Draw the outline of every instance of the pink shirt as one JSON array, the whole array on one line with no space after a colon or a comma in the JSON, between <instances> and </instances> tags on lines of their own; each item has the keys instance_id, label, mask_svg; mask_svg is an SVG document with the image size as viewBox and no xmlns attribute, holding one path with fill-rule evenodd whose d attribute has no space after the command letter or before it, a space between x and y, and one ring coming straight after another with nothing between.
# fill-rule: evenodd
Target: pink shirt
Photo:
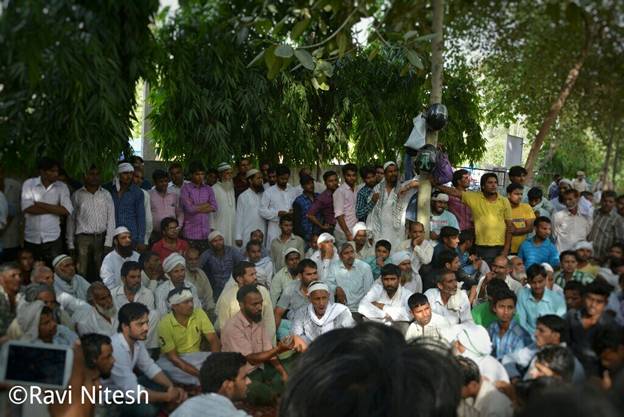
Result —
<instances>
[{"instance_id":1,"label":"pink shirt","mask_svg":"<svg viewBox=\"0 0 624 417\"><path fill-rule=\"evenodd\" d=\"M336 218L344 214L345 221L350 232L357 222L356 209L356 204L357 194L355 190L350 188L346 183L342 183L334 193L333 196L334 214ZM340 227L338 223L336 227Z\"/></svg>"},{"instance_id":2,"label":"pink shirt","mask_svg":"<svg viewBox=\"0 0 624 417\"><path fill-rule=\"evenodd\" d=\"M152 214L153 224L153 231L160 232L160 224L163 219L167 217L172 217L177 219L180 227L182 227L184 219L183 212L179 204L179 195L168 190L164 196L155 189L149 190L150 200L150 206Z\"/></svg>"},{"instance_id":3,"label":"pink shirt","mask_svg":"<svg viewBox=\"0 0 624 417\"><path fill-rule=\"evenodd\" d=\"M221 333L222 352L238 352L245 356L254 353L258 353L267 351L273 349L272 339L267 332L265 326L261 323L249 322L242 312L239 312L227 321ZM248 364L248 373L259 367Z\"/></svg>"},{"instance_id":4,"label":"pink shirt","mask_svg":"<svg viewBox=\"0 0 624 417\"><path fill-rule=\"evenodd\" d=\"M216 211L218 208L214 192L210 186L203 184L199 186L189 182L184 184L180 191L180 204L184 211L184 220L183 235L186 239L195 240L206 240L211 230L210 218L209 213L202 213L197 210L197 206L209 203Z\"/></svg>"}]
</instances>

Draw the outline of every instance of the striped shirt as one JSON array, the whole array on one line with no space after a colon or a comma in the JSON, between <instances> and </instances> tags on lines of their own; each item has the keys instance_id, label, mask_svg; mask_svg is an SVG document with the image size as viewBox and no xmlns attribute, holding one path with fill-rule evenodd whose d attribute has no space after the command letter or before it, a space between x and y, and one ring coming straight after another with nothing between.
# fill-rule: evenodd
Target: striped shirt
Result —
<instances>
[{"instance_id":1,"label":"striped shirt","mask_svg":"<svg viewBox=\"0 0 624 417\"><path fill-rule=\"evenodd\" d=\"M565 288L566 283L570 281L574 281L579 282L584 285L588 284L594 280L593 276L587 273L577 270L574 271L570 279L566 279L563 274L563 271L560 270L555 273L554 278L555 283L561 287L561 288Z\"/></svg>"},{"instance_id":2,"label":"striped shirt","mask_svg":"<svg viewBox=\"0 0 624 417\"><path fill-rule=\"evenodd\" d=\"M167 191L164 195L160 193L155 189L149 190L150 200L150 207L152 215L153 227L153 231L160 232L160 224L163 219L168 217L177 218L179 226L183 225L184 218L182 210L179 204L179 195L171 191Z\"/></svg>"},{"instance_id":3,"label":"striped shirt","mask_svg":"<svg viewBox=\"0 0 624 417\"><path fill-rule=\"evenodd\" d=\"M99 234L106 233L104 246L112 247L113 235L116 223L115 214L115 209L111 193L101 187L94 193L89 192L85 187L79 189L73 194L71 198L74 210L67 222L67 244L70 249L74 249L74 243L75 235L82 234Z\"/></svg>"},{"instance_id":4,"label":"striped shirt","mask_svg":"<svg viewBox=\"0 0 624 417\"><path fill-rule=\"evenodd\" d=\"M496 359L500 360L507 354L518 350L530 344L531 342L531 336L514 320L512 320L509 327L503 336L500 336L500 322L496 321L489 326L488 330L492 343L492 354Z\"/></svg>"},{"instance_id":5,"label":"striped shirt","mask_svg":"<svg viewBox=\"0 0 624 417\"><path fill-rule=\"evenodd\" d=\"M373 188L365 185L357 192L356 205L356 216L359 221L365 222L368 215L374 206L376 204L369 198L373 192Z\"/></svg>"},{"instance_id":6,"label":"striped shirt","mask_svg":"<svg viewBox=\"0 0 624 417\"><path fill-rule=\"evenodd\" d=\"M604 256L606 256L610 248L614 243L623 239L624 237L620 235L622 229L621 224L624 220L616 212L612 211L607 214L602 213L600 210L595 210L594 215L593 222L591 230L588 236L588 240L592 241L594 257L601 260Z\"/></svg>"}]
</instances>

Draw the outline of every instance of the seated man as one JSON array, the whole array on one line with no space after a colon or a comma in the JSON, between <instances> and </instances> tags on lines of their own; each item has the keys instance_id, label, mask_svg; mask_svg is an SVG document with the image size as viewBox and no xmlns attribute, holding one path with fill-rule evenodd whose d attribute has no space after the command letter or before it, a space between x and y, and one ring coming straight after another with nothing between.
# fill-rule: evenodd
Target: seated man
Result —
<instances>
[{"instance_id":1,"label":"seated man","mask_svg":"<svg viewBox=\"0 0 624 417\"><path fill-rule=\"evenodd\" d=\"M205 273L200 267L199 262L200 253L195 247L189 247L186 251L184 256L186 261L186 275L185 279L196 287L198 297L205 312L212 318L215 314L215 303L213 295L213 290L209 280Z\"/></svg>"},{"instance_id":2,"label":"seated man","mask_svg":"<svg viewBox=\"0 0 624 417\"><path fill-rule=\"evenodd\" d=\"M111 336L115 334L117 330L117 310L115 307L110 290L101 282L96 281L90 285L87 294L87 305L79 309L73 314L72 319L76 324L76 330L78 335L82 336L89 333L96 333L104 335Z\"/></svg>"},{"instance_id":3,"label":"seated man","mask_svg":"<svg viewBox=\"0 0 624 417\"><path fill-rule=\"evenodd\" d=\"M23 334L21 339L26 341L46 343L65 346L72 346L78 337L75 333L65 326L58 324L54 317L53 311L40 300L30 302L24 302L18 307L17 316L17 322Z\"/></svg>"},{"instance_id":4,"label":"seated man","mask_svg":"<svg viewBox=\"0 0 624 417\"><path fill-rule=\"evenodd\" d=\"M77 274L73 259L67 255L58 255L53 261L53 267L55 272L54 277L54 288L57 295L63 294L68 294L66 297L70 296L86 302L86 294L89 286L89 282L81 276Z\"/></svg>"},{"instance_id":5,"label":"seated man","mask_svg":"<svg viewBox=\"0 0 624 417\"><path fill-rule=\"evenodd\" d=\"M57 323L63 325L73 331L75 331L75 323L72 321L71 316L60 304L57 300L55 292L53 287L44 284L34 283L26 287L24 291L24 300L27 302L32 302L38 300L42 301L52 312L54 318ZM88 305L85 300L82 305L87 307Z\"/></svg>"},{"instance_id":6,"label":"seated man","mask_svg":"<svg viewBox=\"0 0 624 417\"><path fill-rule=\"evenodd\" d=\"M199 372L199 378L201 386L201 394L187 400L176 409L170 416L175 417L193 417L197 416L210 417L252 417L243 411L238 409L234 406L233 401L240 401L246 399L248 386L251 382L246 373L246 358L239 353L229 352L219 352L211 355L204 361Z\"/></svg>"},{"instance_id":7,"label":"seated man","mask_svg":"<svg viewBox=\"0 0 624 417\"><path fill-rule=\"evenodd\" d=\"M405 340L409 340L420 337L430 337L438 339L443 339L443 333L447 325L444 319L440 316L432 311L429 301L425 295L420 293L415 293L410 296L408 300L408 306L415 320L409 326L405 335Z\"/></svg>"},{"instance_id":8,"label":"seated man","mask_svg":"<svg viewBox=\"0 0 624 417\"><path fill-rule=\"evenodd\" d=\"M251 381L248 398L250 403L262 405L274 405L277 396L283 389L283 384L288 378L288 373L277 356L294 348L293 340L289 338L279 342L275 348L272 343L273 336L268 333L265 327L260 324L262 320L263 298L257 285L251 284L240 287L237 292L237 297L241 310L226 322L221 334L223 352L238 352L245 356L248 363L246 370Z\"/></svg>"},{"instance_id":9,"label":"seated man","mask_svg":"<svg viewBox=\"0 0 624 417\"><path fill-rule=\"evenodd\" d=\"M180 230L180 226L177 219L173 217L165 217L160 223L162 238L153 244L151 250L159 255L161 262L163 262L167 257L173 253L177 253L184 256L189 247L190 247L187 241L179 237Z\"/></svg>"},{"instance_id":10,"label":"seated man","mask_svg":"<svg viewBox=\"0 0 624 417\"><path fill-rule=\"evenodd\" d=\"M256 271L256 276L258 283L270 290L274 272L273 263L269 256L262 256L262 242L255 240L250 240L246 245L246 256L248 261L254 264Z\"/></svg>"},{"instance_id":11,"label":"seated man","mask_svg":"<svg viewBox=\"0 0 624 417\"><path fill-rule=\"evenodd\" d=\"M533 264L527 271L527 278L530 288L524 288L519 292L517 307L520 325L530 334L535 334L536 321L539 316L549 314L564 315L566 311L564 299L560 295L546 288L546 273L545 268L538 264Z\"/></svg>"},{"instance_id":12,"label":"seated man","mask_svg":"<svg viewBox=\"0 0 624 417\"><path fill-rule=\"evenodd\" d=\"M165 276L159 256L157 253L150 251L145 251L140 256L138 261L141 268L141 280L144 287L149 289L153 292L155 292L156 288L167 280Z\"/></svg>"},{"instance_id":13,"label":"seated man","mask_svg":"<svg viewBox=\"0 0 624 417\"><path fill-rule=\"evenodd\" d=\"M411 292L422 292L423 285L421 277L417 269L415 272L413 264L414 260L414 255L407 251L401 251L393 254L390 258L391 264L398 266L400 275L400 282L403 287ZM381 279L376 279L377 283ZM416 262L420 262L417 259Z\"/></svg>"},{"instance_id":14,"label":"seated man","mask_svg":"<svg viewBox=\"0 0 624 417\"><path fill-rule=\"evenodd\" d=\"M471 359L464 357L459 357L457 360L460 366L463 378L464 385L461 390L461 394L462 400L457 411L457 417L466 417L478 415L482 416L513 417L513 409L511 400L504 394L497 389L493 382L481 377L481 373L476 363Z\"/></svg>"},{"instance_id":15,"label":"seated man","mask_svg":"<svg viewBox=\"0 0 624 417\"><path fill-rule=\"evenodd\" d=\"M133 250L133 245L131 232L124 225L116 228L114 232L113 243L114 249L103 258L102 264L100 270L100 277L106 286L111 289L120 284L120 273L121 267L124 262L130 260L138 262L140 255Z\"/></svg>"},{"instance_id":16,"label":"seated man","mask_svg":"<svg viewBox=\"0 0 624 417\"><path fill-rule=\"evenodd\" d=\"M158 333L160 340L161 356L157 363L170 379L179 384L194 386L199 385L199 369L206 358L211 353L200 350L203 339L210 345L210 352L218 352L220 348L220 343L213 326L206 314L202 309L193 305L193 295L188 288L172 289L168 296L168 301L172 311L163 317L158 325Z\"/></svg>"},{"instance_id":17,"label":"seated man","mask_svg":"<svg viewBox=\"0 0 624 417\"><path fill-rule=\"evenodd\" d=\"M577 260L577 270L588 274L594 277L598 274L600 267L597 265L590 262L593 256L593 246L592 242L585 241L581 241L576 244L573 249L575 252Z\"/></svg>"},{"instance_id":18,"label":"seated man","mask_svg":"<svg viewBox=\"0 0 624 417\"><path fill-rule=\"evenodd\" d=\"M536 355L534 368L531 372L531 377L534 379L545 377L550 377L558 379L565 383L572 383L575 366L575 357L568 349L562 346L551 345L553 346L547 346L540 350Z\"/></svg>"},{"instance_id":19,"label":"seated man","mask_svg":"<svg viewBox=\"0 0 624 417\"><path fill-rule=\"evenodd\" d=\"M428 298L433 312L436 313L444 318L448 327L467 322L473 322L470 309L470 303L465 292L458 288L458 283L454 272L446 269L437 272L437 288L432 288L426 291L424 295Z\"/></svg>"},{"instance_id":20,"label":"seated man","mask_svg":"<svg viewBox=\"0 0 624 417\"><path fill-rule=\"evenodd\" d=\"M485 300L473 307L471 314L475 323L476 324L488 328L493 323L498 320L493 308L493 298L496 293L504 290L505 291L510 290L505 281L494 279L486 286ZM514 318L517 322L517 313Z\"/></svg>"},{"instance_id":21,"label":"seated man","mask_svg":"<svg viewBox=\"0 0 624 417\"><path fill-rule=\"evenodd\" d=\"M454 345L454 350L458 356L462 356L471 359L478 365L481 375L486 379L493 383L499 381L510 382L509 377L503 365L499 362L491 355L492 349L492 344L490 338L486 329L473 323L465 323L460 326Z\"/></svg>"},{"instance_id":22,"label":"seated man","mask_svg":"<svg viewBox=\"0 0 624 417\"><path fill-rule=\"evenodd\" d=\"M574 281L580 282L581 284L586 285L594 280L593 276L585 272L583 272L577 269L577 256L575 252L571 250L561 252L560 257L561 270L557 271L554 276L555 283L562 288L564 288L567 282Z\"/></svg>"},{"instance_id":23,"label":"seated man","mask_svg":"<svg viewBox=\"0 0 624 417\"><path fill-rule=\"evenodd\" d=\"M520 349L532 342L531 337L514 319L517 297L511 290L502 290L493 294L492 301L493 310L498 319L487 328L493 345L493 355L496 359L500 360L507 354Z\"/></svg>"},{"instance_id":24,"label":"seated man","mask_svg":"<svg viewBox=\"0 0 624 417\"><path fill-rule=\"evenodd\" d=\"M509 275L512 269L511 261L507 257L501 256L496 257L491 265L491 272L485 274L479 281L477 287L477 302L485 298L485 288L489 282L494 279L502 280L506 283L510 290L514 292L516 295L524 288L521 283L518 282Z\"/></svg>"},{"instance_id":25,"label":"seated man","mask_svg":"<svg viewBox=\"0 0 624 417\"><path fill-rule=\"evenodd\" d=\"M583 308L583 295L584 297L586 287L579 282L575 281L571 281L566 284L563 291L567 310L579 310Z\"/></svg>"},{"instance_id":26,"label":"seated man","mask_svg":"<svg viewBox=\"0 0 624 417\"><path fill-rule=\"evenodd\" d=\"M183 389L176 387L155 362L151 359L143 342L147 338L148 328L148 309L143 304L131 302L123 306L119 311L119 325L118 332L113 335L111 339L113 349L114 363L110 378L102 380L102 385L112 390L119 390L124 392L126 396L130 395L135 400L134 404L125 404L116 406L119 415L146 416L154 417L159 414L160 406L178 404L184 401L187 396ZM136 367L142 374L139 379L134 371Z\"/></svg>"},{"instance_id":27,"label":"seated man","mask_svg":"<svg viewBox=\"0 0 624 417\"><path fill-rule=\"evenodd\" d=\"M310 303L295 312L291 329L292 335L296 337L296 344L300 350L306 350L308 345L320 335L334 329L346 327L353 327L355 324L350 311L345 305L331 302L329 287L324 283L320 281L315 281L308 286L307 293Z\"/></svg>"},{"instance_id":28,"label":"seated man","mask_svg":"<svg viewBox=\"0 0 624 417\"><path fill-rule=\"evenodd\" d=\"M251 262L245 261L240 261L233 267L233 276L228 282L216 303L217 321L217 328L222 331L228 320L236 315L240 310L240 304L237 298L237 293L240 288L246 285L257 285L255 266ZM269 291L264 286L258 286L258 290L261 293L263 301L263 307L261 324L266 328L268 334L275 338L276 332L274 311L270 299Z\"/></svg>"},{"instance_id":29,"label":"seated man","mask_svg":"<svg viewBox=\"0 0 624 417\"><path fill-rule=\"evenodd\" d=\"M277 336L278 340L290 334L291 330L292 320L296 311L307 306L309 302L307 289L309 284L318 280L317 266L312 260L304 259L298 264L298 278L288 284L279 299L274 311L277 331Z\"/></svg>"},{"instance_id":30,"label":"seated man","mask_svg":"<svg viewBox=\"0 0 624 417\"><path fill-rule=\"evenodd\" d=\"M364 262L355 258L355 252L353 242L347 242L342 245L340 249L340 261L333 263L327 276L324 280L335 295L336 301L346 305L353 312L357 312L360 302L372 286L374 281L370 267Z\"/></svg>"},{"instance_id":31,"label":"seated man","mask_svg":"<svg viewBox=\"0 0 624 417\"><path fill-rule=\"evenodd\" d=\"M442 252L446 251L450 251L459 254L459 240L460 232L457 228L449 226L445 226L440 229L438 240L440 241L435 247L432 255L432 259L437 259Z\"/></svg>"},{"instance_id":32,"label":"seated man","mask_svg":"<svg viewBox=\"0 0 624 417\"><path fill-rule=\"evenodd\" d=\"M286 248L283 254L285 261L285 267L278 271L275 275L272 282L270 291L271 301L272 305L276 305L281 295L288 284L297 278L298 274L298 265L301 259L302 254L295 248Z\"/></svg>"},{"instance_id":33,"label":"seated man","mask_svg":"<svg viewBox=\"0 0 624 417\"><path fill-rule=\"evenodd\" d=\"M525 266L529 267L534 264L548 263L554 268L558 267L560 262L557 248L550 238L551 234L551 220L547 217L539 216L534 222L534 235L524 240L520 246L518 256L522 259Z\"/></svg>"},{"instance_id":34,"label":"seated man","mask_svg":"<svg viewBox=\"0 0 624 417\"><path fill-rule=\"evenodd\" d=\"M163 263L163 269L168 280L159 285L155 292L155 298L156 308L161 318L170 311L167 299L171 290L178 288L189 288L194 297L193 301L195 306L201 306L196 287L186 279L186 259L177 253L173 253L167 257Z\"/></svg>"},{"instance_id":35,"label":"seated man","mask_svg":"<svg viewBox=\"0 0 624 417\"><path fill-rule=\"evenodd\" d=\"M338 252L335 246L334 247L335 240L334 236L329 233L324 232L319 235L316 241L318 248L309 259L313 260L317 264L320 280L326 280L326 277L330 270L333 263L339 260Z\"/></svg>"},{"instance_id":36,"label":"seated man","mask_svg":"<svg viewBox=\"0 0 624 417\"><path fill-rule=\"evenodd\" d=\"M361 260L365 260L374 255L374 249L370 243L368 234L368 230L364 222L358 222L353 226L352 233L353 237L353 241L355 244L356 258Z\"/></svg>"},{"instance_id":37,"label":"seated man","mask_svg":"<svg viewBox=\"0 0 624 417\"><path fill-rule=\"evenodd\" d=\"M412 293L401 285L400 280L401 271L397 265L389 264L383 267L381 271L380 283L375 283L361 301L358 308L358 312L368 319L381 322L385 324L389 325L395 322L408 322L412 319L408 304L408 300Z\"/></svg>"},{"instance_id":38,"label":"seated man","mask_svg":"<svg viewBox=\"0 0 624 417\"><path fill-rule=\"evenodd\" d=\"M371 269L374 279L380 278L379 277L381 269L385 264L390 263L390 259L391 245L387 240L381 240L377 241L375 245L375 256L371 256L364 260L369 266Z\"/></svg>"}]
</instances>

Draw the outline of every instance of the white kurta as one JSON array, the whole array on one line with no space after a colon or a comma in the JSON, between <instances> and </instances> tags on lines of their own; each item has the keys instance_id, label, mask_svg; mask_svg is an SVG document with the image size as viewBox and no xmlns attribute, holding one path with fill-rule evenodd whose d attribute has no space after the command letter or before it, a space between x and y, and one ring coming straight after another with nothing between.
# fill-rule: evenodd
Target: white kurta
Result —
<instances>
[{"instance_id":1,"label":"white kurta","mask_svg":"<svg viewBox=\"0 0 624 417\"><path fill-rule=\"evenodd\" d=\"M266 220L260 214L260 205L263 193L257 193L250 188L239 195L236 206L235 240L241 240L243 249L250 239L250 234L254 231L260 229L266 237Z\"/></svg>"},{"instance_id":2,"label":"white kurta","mask_svg":"<svg viewBox=\"0 0 624 417\"><path fill-rule=\"evenodd\" d=\"M358 309L359 313L372 320L381 322L388 325L395 321L410 321L412 318L408 305L408 300L412 292L400 286L392 298L389 298L387 293L381 283L375 283L360 302ZM382 310L372 304L374 301L385 305Z\"/></svg>"},{"instance_id":3,"label":"white kurta","mask_svg":"<svg viewBox=\"0 0 624 417\"><path fill-rule=\"evenodd\" d=\"M145 220L145 231L144 244L148 245L153 229L153 219L151 209L151 204L149 192L145 190L142 190L144 195Z\"/></svg>"},{"instance_id":4,"label":"white kurta","mask_svg":"<svg viewBox=\"0 0 624 417\"><path fill-rule=\"evenodd\" d=\"M212 187L214 192L218 208L213 217L214 222L212 227L222 233L225 241L225 245L230 246L234 245L235 225L235 218L236 214L235 209L235 195L234 188L227 190L220 181L218 182Z\"/></svg>"},{"instance_id":5,"label":"white kurta","mask_svg":"<svg viewBox=\"0 0 624 417\"><path fill-rule=\"evenodd\" d=\"M260 205L260 215L268 221L267 234L265 241L265 245L269 247L271 242L280 234L278 213L281 211L289 212L292 208L292 204L296 196L296 190L289 185L284 190L275 185L265 190L262 197Z\"/></svg>"}]
</instances>

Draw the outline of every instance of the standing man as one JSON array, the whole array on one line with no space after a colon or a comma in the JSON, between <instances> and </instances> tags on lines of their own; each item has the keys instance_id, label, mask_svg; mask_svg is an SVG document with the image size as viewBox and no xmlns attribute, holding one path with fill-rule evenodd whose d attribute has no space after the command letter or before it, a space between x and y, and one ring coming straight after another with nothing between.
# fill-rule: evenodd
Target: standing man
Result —
<instances>
[{"instance_id":1,"label":"standing man","mask_svg":"<svg viewBox=\"0 0 624 417\"><path fill-rule=\"evenodd\" d=\"M150 201L150 208L152 217L153 231L151 238L151 242L155 242L160 238L161 226L162 220L169 217L176 218L180 226L184 224L183 212L179 202L179 195L168 188L169 177L166 172L162 170L155 170L152 176L155 185L153 189L149 191Z\"/></svg>"},{"instance_id":2,"label":"standing man","mask_svg":"<svg viewBox=\"0 0 624 417\"><path fill-rule=\"evenodd\" d=\"M324 173L323 177L326 188L324 192L320 193L318 197L310 207L307 213L308 220L318 228L322 232L333 234L336 224L336 220L334 210L333 195L338 187L338 177L336 171L328 171Z\"/></svg>"},{"instance_id":3,"label":"standing man","mask_svg":"<svg viewBox=\"0 0 624 417\"><path fill-rule=\"evenodd\" d=\"M184 173L182 165L177 162L173 162L169 167L169 174L171 181L168 185L168 190L173 193L179 196L181 189L183 185L190 181L184 179Z\"/></svg>"},{"instance_id":4,"label":"standing man","mask_svg":"<svg viewBox=\"0 0 624 417\"><path fill-rule=\"evenodd\" d=\"M534 225L535 235L530 239L526 239L520 246L518 255L522 260L526 268L534 264L538 264L547 263L554 268L558 267L559 263L559 254L557 249L550 239L551 231L551 222L549 218L541 216L534 220Z\"/></svg>"},{"instance_id":5,"label":"standing man","mask_svg":"<svg viewBox=\"0 0 624 417\"><path fill-rule=\"evenodd\" d=\"M526 203L522 203L523 195L523 186L517 183L511 183L507 188L507 197L511 205L512 219L512 236L510 253L514 255L518 253L520 246L524 241L529 233L533 230L533 225L535 217L535 213L530 205Z\"/></svg>"},{"instance_id":6,"label":"standing man","mask_svg":"<svg viewBox=\"0 0 624 417\"><path fill-rule=\"evenodd\" d=\"M606 256L609 250L613 244L624 239L621 233L624 229L624 219L614 210L617 196L614 191L606 191L602 193L599 210L594 211L594 215L592 227L587 240L593 242L594 255L596 259L603 260Z\"/></svg>"},{"instance_id":7,"label":"standing man","mask_svg":"<svg viewBox=\"0 0 624 417\"><path fill-rule=\"evenodd\" d=\"M202 252L208 248L208 236L212 230L211 227L209 214L219 210L213 190L209 185L204 184L205 172L203 165L199 162L193 162L190 166L191 182L184 184L180 192L180 203L184 212L184 219L183 236L190 244Z\"/></svg>"},{"instance_id":8,"label":"standing man","mask_svg":"<svg viewBox=\"0 0 624 417\"><path fill-rule=\"evenodd\" d=\"M589 186L585 179L585 173L582 171L577 171L576 176L576 177L572 182L572 188L579 192L580 193L587 191L589 191Z\"/></svg>"},{"instance_id":9,"label":"standing man","mask_svg":"<svg viewBox=\"0 0 624 417\"><path fill-rule=\"evenodd\" d=\"M233 179L236 201L238 198L244 191L248 189L249 185L248 181L249 177L248 173L251 168L251 159L244 157L239 160L237 166L238 170L237 174Z\"/></svg>"},{"instance_id":10,"label":"standing man","mask_svg":"<svg viewBox=\"0 0 624 417\"><path fill-rule=\"evenodd\" d=\"M474 229L473 217L471 209L461 201L461 198L449 194L448 209L452 214L454 214L458 221L460 231ZM468 191L471 181L471 177L469 171L463 169L453 172L452 183L453 187L462 192Z\"/></svg>"},{"instance_id":11,"label":"standing man","mask_svg":"<svg viewBox=\"0 0 624 417\"><path fill-rule=\"evenodd\" d=\"M265 244L269 247L273 240L279 235L279 219L285 215L292 211L292 204L295 198L295 190L288 183L290 176L290 169L284 165L279 165L276 169L277 180L275 184L267 188L263 194L260 206L260 215L268 222L267 233Z\"/></svg>"},{"instance_id":12,"label":"standing man","mask_svg":"<svg viewBox=\"0 0 624 417\"><path fill-rule=\"evenodd\" d=\"M99 273L104 255L112 249L115 226L115 209L111 193L103 189L101 185L99 169L93 164L84 176L84 186L76 191L71 197L74 211L67 221L66 239L71 255L78 260L78 273L92 282L99 279ZM77 245L77 254L75 253Z\"/></svg>"},{"instance_id":13,"label":"standing man","mask_svg":"<svg viewBox=\"0 0 624 417\"><path fill-rule=\"evenodd\" d=\"M133 181L136 186L140 188L143 194L144 201L145 223L144 243L147 247L149 244L153 229L153 223L152 216L150 199L150 195L147 190L142 188L142 184L144 184L144 174L142 169L135 169L133 176ZM150 184L150 189L152 184L147 181L148 184Z\"/></svg>"},{"instance_id":14,"label":"standing man","mask_svg":"<svg viewBox=\"0 0 624 417\"><path fill-rule=\"evenodd\" d=\"M223 234L226 245L231 246L234 244L236 213L235 211L236 197L234 190L234 184L232 180L233 173L230 165L224 162L219 165L217 169L219 173L219 181L213 187L217 205L219 209L214 215L214 229L218 230Z\"/></svg>"},{"instance_id":15,"label":"standing man","mask_svg":"<svg viewBox=\"0 0 624 417\"><path fill-rule=\"evenodd\" d=\"M343 182L336 190L333 195L333 207L337 226L335 230L335 235L339 244L348 241L353 241L352 229L357 222L356 211L356 197L357 167L353 164L347 164L342 167Z\"/></svg>"},{"instance_id":16,"label":"standing man","mask_svg":"<svg viewBox=\"0 0 624 417\"><path fill-rule=\"evenodd\" d=\"M579 197L579 192L574 189L564 191L563 196L566 208L554 214L552 227L553 233L557 248L561 252L573 249L575 244L585 240L591 230L591 224L589 220L580 213L578 205Z\"/></svg>"},{"instance_id":17,"label":"standing man","mask_svg":"<svg viewBox=\"0 0 624 417\"><path fill-rule=\"evenodd\" d=\"M314 232L318 233L314 224L313 225L307 217L308 211L319 195L319 194L314 191L315 183L314 179L310 176L303 176L300 180L300 184L303 192L294 200L293 205L294 233L304 239L308 243Z\"/></svg>"},{"instance_id":18,"label":"standing man","mask_svg":"<svg viewBox=\"0 0 624 417\"><path fill-rule=\"evenodd\" d=\"M356 208L356 214L359 222L360 221L365 223L370 212L379 199L380 193L373 193L373 189L377 183L377 179L375 169L371 167L362 167L360 174L364 184L357 193Z\"/></svg>"},{"instance_id":19,"label":"standing man","mask_svg":"<svg viewBox=\"0 0 624 417\"><path fill-rule=\"evenodd\" d=\"M430 236L430 239L437 244L439 239L442 228L447 227L451 227L455 229L459 232L459 224L457 219L454 214L447 210L449 195L442 193L434 193L431 198Z\"/></svg>"},{"instance_id":20,"label":"standing man","mask_svg":"<svg viewBox=\"0 0 624 417\"><path fill-rule=\"evenodd\" d=\"M69 190L63 182L58 181L59 171L59 162L45 157L39 161L38 165L40 176L26 180L23 185L21 197L21 207L25 217L24 238L24 247L32 251L36 259L42 259L50 266L52 260L62 252L61 229L60 230L61 218L70 215L73 210Z\"/></svg>"},{"instance_id":21,"label":"standing man","mask_svg":"<svg viewBox=\"0 0 624 417\"><path fill-rule=\"evenodd\" d=\"M5 177L4 170L0 164L0 192L4 194L8 205L8 212L7 223L3 230L0 231L0 240L2 247L2 254L0 257L5 260L12 260L16 259L20 246L20 237L21 211L20 207L21 193L21 184L17 181L13 179Z\"/></svg>"},{"instance_id":22,"label":"standing man","mask_svg":"<svg viewBox=\"0 0 624 417\"><path fill-rule=\"evenodd\" d=\"M237 198L236 211L235 238L235 244L239 247L245 247L250 237L251 231L260 230L266 235L266 221L260 214L260 205L264 190L262 176L261 172L255 169L250 169L246 174L249 185Z\"/></svg>"},{"instance_id":23,"label":"standing man","mask_svg":"<svg viewBox=\"0 0 624 417\"><path fill-rule=\"evenodd\" d=\"M480 180L481 192L461 191L455 188L437 185L437 188L446 193L457 197L472 210L475 227L477 252L479 256L490 264L497 255L507 256L510 252L512 223L511 206L507 199L499 195L497 191L498 183L498 178L496 174L491 172L483 175Z\"/></svg>"}]
</instances>

